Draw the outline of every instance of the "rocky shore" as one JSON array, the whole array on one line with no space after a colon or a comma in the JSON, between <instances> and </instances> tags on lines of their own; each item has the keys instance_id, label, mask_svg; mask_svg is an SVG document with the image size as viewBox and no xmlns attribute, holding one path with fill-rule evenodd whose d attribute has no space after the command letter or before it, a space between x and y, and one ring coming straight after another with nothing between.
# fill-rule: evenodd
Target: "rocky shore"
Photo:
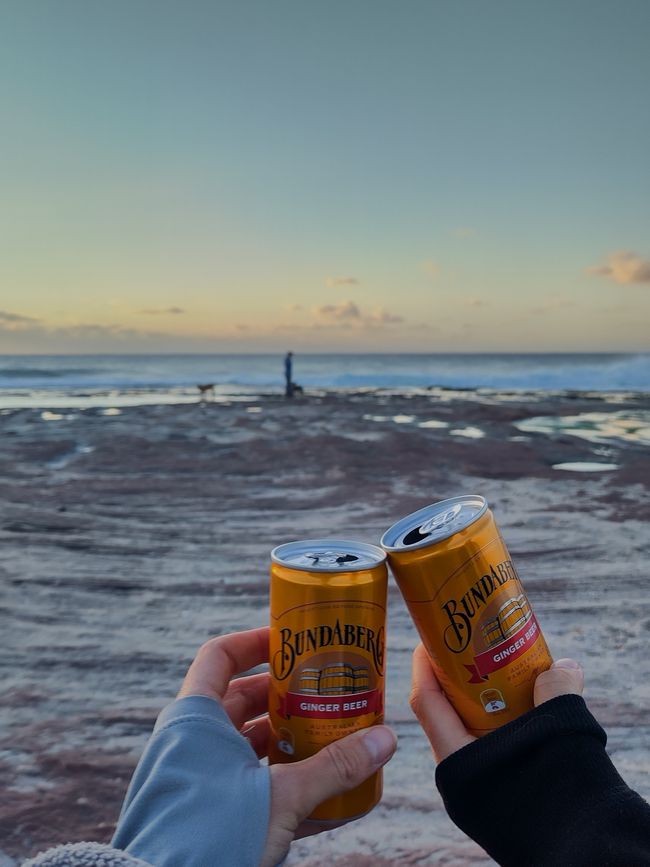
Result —
<instances>
[{"instance_id":1,"label":"rocky shore","mask_svg":"<svg viewBox=\"0 0 650 867\"><path fill-rule=\"evenodd\" d=\"M650 461L642 423L650 412L649 396L592 394L521 395L423 390L409 394L375 391L317 394L290 402L273 395L211 403L84 410L3 410L0 416L0 686L0 865L9 865L59 841L110 839L128 781L158 711L172 698L198 645L211 635L263 624L267 621L268 551L276 544L296 538L341 535L375 543L395 518L435 500L465 492L481 493L490 501L555 656L572 655L585 665L588 704L609 732L611 753L622 775L645 796L650 796L650 681L646 676L650 632L650 596L646 593L650 507ZM390 590L387 720L400 736L399 752L386 771L384 801L371 815L336 832L295 843L288 864L307 867L328 863L340 867L489 864L490 860L449 822L435 790L429 749L408 708L410 655L417 636L397 591Z\"/></svg>"}]
</instances>

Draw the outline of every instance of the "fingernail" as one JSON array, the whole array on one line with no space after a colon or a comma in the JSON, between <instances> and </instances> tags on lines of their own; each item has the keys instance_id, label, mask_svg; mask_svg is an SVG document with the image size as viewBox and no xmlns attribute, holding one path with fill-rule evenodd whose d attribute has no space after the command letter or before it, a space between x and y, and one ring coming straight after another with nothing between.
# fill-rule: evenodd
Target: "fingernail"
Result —
<instances>
[{"instance_id":1,"label":"fingernail","mask_svg":"<svg viewBox=\"0 0 650 867\"><path fill-rule=\"evenodd\" d=\"M552 668L557 668L571 670L577 670L581 669L580 664L574 660L569 658L563 658L553 663Z\"/></svg>"},{"instance_id":2,"label":"fingernail","mask_svg":"<svg viewBox=\"0 0 650 867\"><path fill-rule=\"evenodd\" d=\"M372 757L374 763L379 766L384 764L392 755L396 749L397 741L396 737L392 731L387 727L379 726L370 728L364 733L363 740L365 745Z\"/></svg>"}]
</instances>

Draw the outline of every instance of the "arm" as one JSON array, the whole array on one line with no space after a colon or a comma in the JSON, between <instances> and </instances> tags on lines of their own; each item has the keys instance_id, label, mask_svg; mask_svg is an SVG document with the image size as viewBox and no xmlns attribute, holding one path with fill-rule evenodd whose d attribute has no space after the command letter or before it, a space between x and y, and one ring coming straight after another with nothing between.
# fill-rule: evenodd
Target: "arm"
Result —
<instances>
[{"instance_id":1,"label":"arm","mask_svg":"<svg viewBox=\"0 0 650 867\"><path fill-rule=\"evenodd\" d=\"M563 660L537 678L535 693L536 709L478 740L469 735L437 683L423 649L418 648L414 661L413 707L431 742L439 763L435 780L451 819L504 867L531 865L535 867L593 867L598 864L616 867L650 864L650 807L621 778L605 752L606 736L581 699L582 673L575 663Z\"/></svg>"},{"instance_id":2,"label":"arm","mask_svg":"<svg viewBox=\"0 0 650 867\"><path fill-rule=\"evenodd\" d=\"M262 767L248 741L236 731L222 706L214 699L198 695L178 699L161 713L131 782L112 844L159 867L169 865L211 865L218 850L220 867L255 867L260 863L267 833L270 804L270 785L268 768Z\"/></svg>"},{"instance_id":3,"label":"arm","mask_svg":"<svg viewBox=\"0 0 650 867\"><path fill-rule=\"evenodd\" d=\"M131 781L112 844L158 867L270 867L283 860L294 837L316 833L324 828L313 822L305 824L304 820L322 801L356 787L389 760L397 746L394 734L386 726L377 726L351 734L302 762L264 767L258 760L267 754L270 728L267 716L269 677L268 673L232 678L268 660L268 628L263 628L214 638L202 646L187 674L176 701L163 711Z\"/></svg>"}]
</instances>

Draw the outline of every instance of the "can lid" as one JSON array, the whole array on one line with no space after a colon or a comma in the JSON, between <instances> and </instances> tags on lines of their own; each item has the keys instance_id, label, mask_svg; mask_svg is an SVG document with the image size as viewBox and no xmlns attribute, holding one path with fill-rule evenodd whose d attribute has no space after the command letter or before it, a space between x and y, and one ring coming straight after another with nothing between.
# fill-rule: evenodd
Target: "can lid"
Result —
<instances>
[{"instance_id":1,"label":"can lid","mask_svg":"<svg viewBox=\"0 0 650 867\"><path fill-rule=\"evenodd\" d=\"M465 529L485 513L488 507L487 501L480 495L466 495L447 499L430 505L407 516L396 523L385 532L380 543L386 552L396 552L426 547L448 538Z\"/></svg>"},{"instance_id":2,"label":"can lid","mask_svg":"<svg viewBox=\"0 0 650 867\"><path fill-rule=\"evenodd\" d=\"M272 549L271 560L289 568L312 572L335 573L368 570L386 561L386 553L378 547L364 543L335 539L314 539L286 543Z\"/></svg>"}]
</instances>

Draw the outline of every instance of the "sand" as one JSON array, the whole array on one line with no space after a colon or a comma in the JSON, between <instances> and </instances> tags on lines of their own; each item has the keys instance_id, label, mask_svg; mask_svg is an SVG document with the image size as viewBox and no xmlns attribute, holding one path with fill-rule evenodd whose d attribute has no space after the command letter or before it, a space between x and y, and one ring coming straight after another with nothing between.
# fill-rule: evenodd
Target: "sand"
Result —
<instances>
[{"instance_id":1,"label":"sand","mask_svg":"<svg viewBox=\"0 0 650 867\"><path fill-rule=\"evenodd\" d=\"M648 416L648 396L560 395L502 395L440 391L405 394L372 391L307 396L289 403L274 395L236 402L106 409L4 412L0 417L0 626L2 630L0 772L0 865L62 841L110 838L128 780L158 712L173 696L198 645L212 635L266 623L268 552L273 545L296 538L338 534L374 543L395 519L432 501L469 491L484 494L493 508L555 657L572 655L585 665L588 704L608 731L610 751L620 772L643 796L650 796L650 685L647 662L650 633L650 596L647 592L650 502L650 469L644 436L623 438L611 430L595 442L551 426L550 433L520 430L520 421L596 414L614 419L623 411ZM387 720L399 733L399 752L386 771L384 801L371 815L340 830L294 843L288 865L484 865L491 860L449 822L435 789L429 748L408 707L410 658L417 636L395 588L390 595ZM555 465L615 464L607 471Z\"/></svg>"}]
</instances>

